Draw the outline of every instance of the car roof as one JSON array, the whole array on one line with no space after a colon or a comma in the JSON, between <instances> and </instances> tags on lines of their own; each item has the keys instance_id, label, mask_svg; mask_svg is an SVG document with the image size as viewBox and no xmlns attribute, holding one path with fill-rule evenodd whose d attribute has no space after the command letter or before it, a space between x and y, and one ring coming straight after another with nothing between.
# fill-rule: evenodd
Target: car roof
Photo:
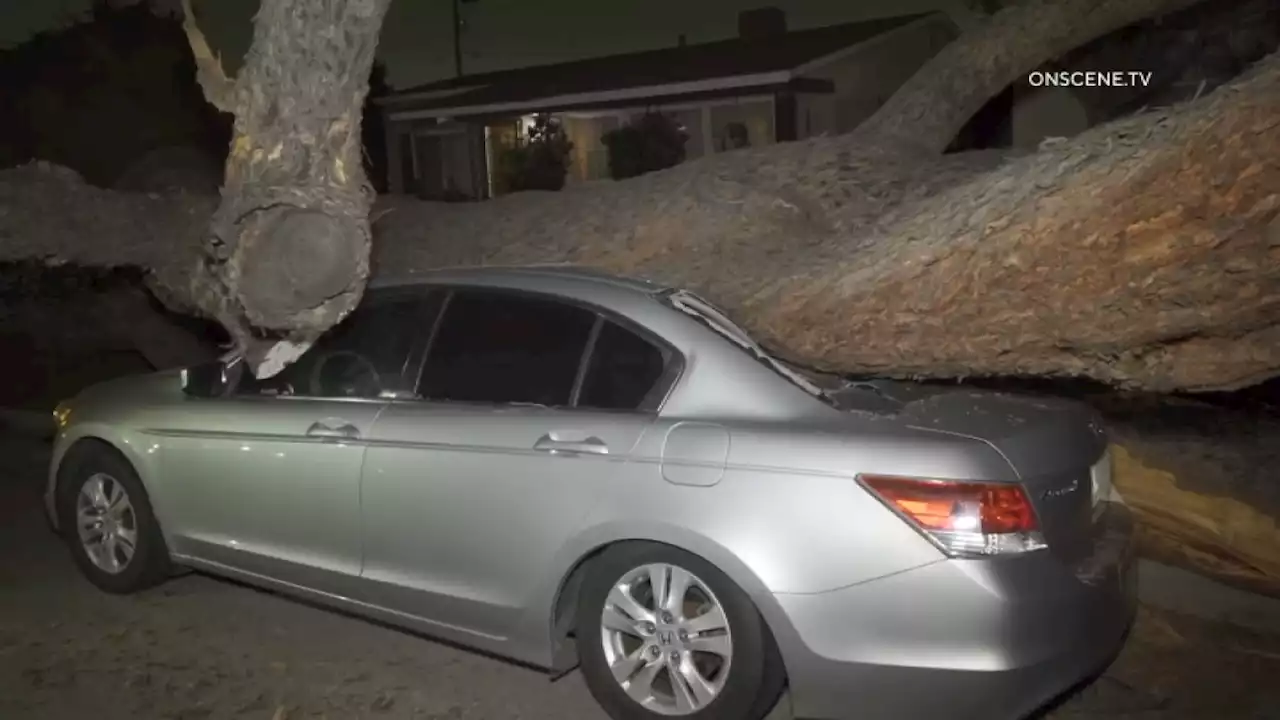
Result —
<instances>
[{"instance_id":1,"label":"car roof","mask_svg":"<svg viewBox=\"0 0 1280 720\"><path fill-rule=\"evenodd\" d=\"M506 281L533 290L538 289L542 280L566 280L597 283L619 289L646 295L654 295L669 290L669 286L640 278L623 276L586 266L567 264L531 264L503 266L459 266L376 276L368 285L372 289L422 284L489 284L495 281Z\"/></svg>"}]
</instances>

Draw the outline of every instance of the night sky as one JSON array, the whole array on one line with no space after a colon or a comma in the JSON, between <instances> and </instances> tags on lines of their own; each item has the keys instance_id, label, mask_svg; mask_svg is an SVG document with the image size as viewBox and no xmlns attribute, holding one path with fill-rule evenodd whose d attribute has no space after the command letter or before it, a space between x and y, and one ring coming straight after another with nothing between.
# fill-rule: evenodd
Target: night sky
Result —
<instances>
[{"instance_id":1,"label":"night sky","mask_svg":"<svg viewBox=\"0 0 1280 720\"><path fill-rule=\"evenodd\" d=\"M479 0L462 6L468 27L463 40L465 70L474 72L674 45L682 32L691 44L724 38L735 34L737 11L772 4L786 10L791 29L820 26L892 14L903 14L958 5L958 0L630 0ZM392 85L401 87L453 75L453 60L450 31L450 0L393 0L378 53L387 62ZM223 56L228 69L234 69L250 41L250 20L259 0L194 0L210 42ZM0 0L0 46L10 46L89 5L89 0Z\"/></svg>"}]
</instances>

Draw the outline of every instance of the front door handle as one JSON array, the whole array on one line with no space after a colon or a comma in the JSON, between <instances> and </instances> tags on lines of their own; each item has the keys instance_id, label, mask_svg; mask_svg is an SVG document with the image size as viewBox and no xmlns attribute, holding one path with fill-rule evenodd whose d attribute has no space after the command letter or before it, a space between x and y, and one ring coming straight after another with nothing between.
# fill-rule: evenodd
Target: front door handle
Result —
<instances>
[{"instance_id":1,"label":"front door handle","mask_svg":"<svg viewBox=\"0 0 1280 720\"><path fill-rule=\"evenodd\" d=\"M607 444L602 440L594 436L581 440L571 441L554 439L551 435L543 435L534 445L534 450L560 455L594 454L606 456L609 452Z\"/></svg>"},{"instance_id":2,"label":"front door handle","mask_svg":"<svg viewBox=\"0 0 1280 720\"><path fill-rule=\"evenodd\" d=\"M311 424L305 433L309 437L336 439L356 439L360 437L360 430L352 424L340 421L330 424L323 421L318 421Z\"/></svg>"}]
</instances>

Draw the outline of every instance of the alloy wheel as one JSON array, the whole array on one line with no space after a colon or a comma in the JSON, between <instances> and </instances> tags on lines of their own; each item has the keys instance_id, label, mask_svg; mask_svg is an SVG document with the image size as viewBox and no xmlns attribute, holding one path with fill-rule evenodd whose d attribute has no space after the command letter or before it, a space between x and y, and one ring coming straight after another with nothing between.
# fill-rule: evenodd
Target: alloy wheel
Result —
<instances>
[{"instance_id":1,"label":"alloy wheel","mask_svg":"<svg viewBox=\"0 0 1280 720\"><path fill-rule=\"evenodd\" d=\"M615 583L604 605L600 623L605 659L614 677L629 697L648 710L663 715L688 715L703 709L719 696L729 675L733 649L732 636L724 608L705 582L681 567L663 562L635 567Z\"/></svg>"},{"instance_id":2,"label":"alloy wheel","mask_svg":"<svg viewBox=\"0 0 1280 720\"><path fill-rule=\"evenodd\" d=\"M138 541L137 520L133 506L125 487L111 475L104 473L95 473L84 482L76 499L76 522L80 541L89 559L96 567L110 574L118 574L127 568L134 555Z\"/></svg>"}]
</instances>

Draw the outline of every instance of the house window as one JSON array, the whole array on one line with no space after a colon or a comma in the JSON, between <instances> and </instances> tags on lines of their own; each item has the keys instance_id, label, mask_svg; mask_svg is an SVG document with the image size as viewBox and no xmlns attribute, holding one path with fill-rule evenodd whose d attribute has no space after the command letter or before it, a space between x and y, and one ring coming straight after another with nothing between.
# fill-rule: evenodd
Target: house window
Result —
<instances>
[{"instance_id":1,"label":"house window","mask_svg":"<svg viewBox=\"0 0 1280 720\"><path fill-rule=\"evenodd\" d=\"M757 100L728 105L711 106L711 122L716 152L722 152L740 148L773 144L776 140L774 122L774 109L772 100Z\"/></svg>"},{"instance_id":2,"label":"house window","mask_svg":"<svg viewBox=\"0 0 1280 720\"><path fill-rule=\"evenodd\" d=\"M719 140L718 149L722 151L751 147L750 130L745 123L738 121L730 121L723 126Z\"/></svg>"}]
</instances>

